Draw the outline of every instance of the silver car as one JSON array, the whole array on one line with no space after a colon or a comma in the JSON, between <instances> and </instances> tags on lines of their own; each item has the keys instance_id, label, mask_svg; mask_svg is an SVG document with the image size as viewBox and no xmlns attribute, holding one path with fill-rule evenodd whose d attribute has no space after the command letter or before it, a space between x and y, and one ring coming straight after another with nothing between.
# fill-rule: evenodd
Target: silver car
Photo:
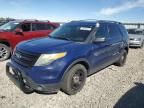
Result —
<instances>
[{"instance_id":1,"label":"silver car","mask_svg":"<svg viewBox=\"0 0 144 108\"><path fill-rule=\"evenodd\" d=\"M138 47L143 48L144 44L144 30L142 29L128 29L129 37L129 46L132 47Z\"/></svg>"}]
</instances>

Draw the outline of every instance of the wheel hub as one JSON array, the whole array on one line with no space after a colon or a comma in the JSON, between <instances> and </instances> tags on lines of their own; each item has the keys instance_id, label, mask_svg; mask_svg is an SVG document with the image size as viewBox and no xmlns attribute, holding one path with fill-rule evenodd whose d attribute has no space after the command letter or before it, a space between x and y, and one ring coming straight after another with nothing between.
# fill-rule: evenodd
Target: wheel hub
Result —
<instances>
[{"instance_id":1,"label":"wheel hub","mask_svg":"<svg viewBox=\"0 0 144 108\"><path fill-rule=\"evenodd\" d=\"M2 51L0 51L0 56L2 56Z\"/></svg>"},{"instance_id":2,"label":"wheel hub","mask_svg":"<svg viewBox=\"0 0 144 108\"><path fill-rule=\"evenodd\" d=\"M6 56L7 52L7 50L5 48L1 47L0 50L0 58L2 58Z\"/></svg>"},{"instance_id":3,"label":"wheel hub","mask_svg":"<svg viewBox=\"0 0 144 108\"><path fill-rule=\"evenodd\" d=\"M74 83L79 83L80 81L80 77L77 75L76 74L73 78Z\"/></svg>"}]
</instances>

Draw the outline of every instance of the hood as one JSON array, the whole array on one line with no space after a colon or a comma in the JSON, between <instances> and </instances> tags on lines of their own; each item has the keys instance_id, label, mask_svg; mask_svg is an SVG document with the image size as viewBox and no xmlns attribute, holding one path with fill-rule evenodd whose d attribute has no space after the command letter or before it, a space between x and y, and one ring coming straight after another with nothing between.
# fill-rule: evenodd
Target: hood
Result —
<instances>
[{"instance_id":1,"label":"hood","mask_svg":"<svg viewBox=\"0 0 144 108\"><path fill-rule=\"evenodd\" d=\"M131 34L129 34L129 38L144 38L144 35Z\"/></svg>"},{"instance_id":2,"label":"hood","mask_svg":"<svg viewBox=\"0 0 144 108\"><path fill-rule=\"evenodd\" d=\"M35 39L23 42L17 45L17 48L20 50L27 51L25 52L37 53L41 54L44 53L42 54L47 53L55 53L53 52L57 53L55 52L65 51L67 46L67 49L73 42L74 44L74 42L62 40L49 38L48 37L46 38Z\"/></svg>"},{"instance_id":3,"label":"hood","mask_svg":"<svg viewBox=\"0 0 144 108\"><path fill-rule=\"evenodd\" d=\"M10 33L10 31L7 31L0 29L0 34L3 33Z\"/></svg>"}]
</instances>

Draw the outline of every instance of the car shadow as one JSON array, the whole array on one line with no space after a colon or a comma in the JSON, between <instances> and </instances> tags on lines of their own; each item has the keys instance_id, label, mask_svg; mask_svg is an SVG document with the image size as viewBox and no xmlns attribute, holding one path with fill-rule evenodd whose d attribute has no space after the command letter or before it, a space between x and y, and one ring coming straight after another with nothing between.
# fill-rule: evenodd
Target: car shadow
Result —
<instances>
[{"instance_id":1,"label":"car shadow","mask_svg":"<svg viewBox=\"0 0 144 108\"><path fill-rule=\"evenodd\" d=\"M141 49L138 47L131 46L128 48L133 49Z\"/></svg>"},{"instance_id":2,"label":"car shadow","mask_svg":"<svg viewBox=\"0 0 144 108\"><path fill-rule=\"evenodd\" d=\"M115 105L114 108L144 108L144 84L140 83L135 83L136 86L131 89L123 95Z\"/></svg>"},{"instance_id":3,"label":"car shadow","mask_svg":"<svg viewBox=\"0 0 144 108\"><path fill-rule=\"evenodd\" d=\"M35 91L33 92L38 94L45 95L53 95L59 93L57 92L48 93L44 92Z\"/></svg>"}]
</instances>

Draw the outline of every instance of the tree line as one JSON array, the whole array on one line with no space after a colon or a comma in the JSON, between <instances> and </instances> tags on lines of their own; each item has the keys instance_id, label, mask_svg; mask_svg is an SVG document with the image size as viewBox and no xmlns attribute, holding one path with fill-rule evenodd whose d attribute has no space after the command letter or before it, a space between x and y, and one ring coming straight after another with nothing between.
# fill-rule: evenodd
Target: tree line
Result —
<instances>
[{"instance_id":1,"label":"tree line","mask_svg":"<svg viewBox=\"0 0 144 108\"><path fill-rule=\"evenodd\" d=\"M0 17L0 22L8 22L16 19L13 18L6 17L8 18L6 18Z\"/></svg>"}]
</instances>

